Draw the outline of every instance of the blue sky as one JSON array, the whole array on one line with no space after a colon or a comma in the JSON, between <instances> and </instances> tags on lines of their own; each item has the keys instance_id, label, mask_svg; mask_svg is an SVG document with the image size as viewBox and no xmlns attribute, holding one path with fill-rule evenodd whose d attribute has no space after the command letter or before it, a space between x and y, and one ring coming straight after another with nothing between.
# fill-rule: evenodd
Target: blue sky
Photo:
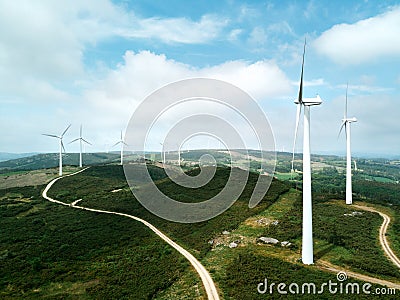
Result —
<instances>
[{"instance_id":1,"label":"blue sky","mask_svg":"<svg viewBox=\"0 0 400 300\"><path fill-rule=\"evenodd\" d=\"M65 138L66 143L78 136L79 124L83 124L85 137L94 144L86 151L106 151L118 140L120 130L125 129L134 110L147 95L168 83L191 77L207 77L225 80L240 87L254 97L269 119L275 135L277 149L291 151L296 108L293 101L297 94L303 41L307 37L307 48L305 68L305 96L321 95L324 103L312 110L312 151L318 152L344 153L345 145L343 137L338 140L337 135L343 114L345 87L349 81L349 115L354 115L360 120L352 126L354 153L399 154L400 150L400 102L400 1L160 1L17 1L0 0L0 128L1 133L0 152L54 152L58 149L55 141L39 134L43 133L60 134L69 123L73 124ZM78 145L67 146L67 151L78 151ZM297 149L301 152L301 141Z\"/></svg>"}]
</instances>

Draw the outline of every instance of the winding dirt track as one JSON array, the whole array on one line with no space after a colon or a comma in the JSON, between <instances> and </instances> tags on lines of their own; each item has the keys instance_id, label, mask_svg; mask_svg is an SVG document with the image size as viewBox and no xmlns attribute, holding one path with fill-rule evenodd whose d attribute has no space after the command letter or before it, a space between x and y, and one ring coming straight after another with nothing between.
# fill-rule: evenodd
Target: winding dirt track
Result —
<instances>
[{"instance_id":1,"label":"winding dirt track","mask_svg":"<svg viewBox=\"0 0 400 300\"><path fill-rule=\"evenodd\" d=\"M358 209L378 213L384 220L380 228L379 235L379 239L382 247L385 253L388 257L396 266L400 268L400 261L398 257L394 253L390 247L386 235L387 229L390 222L390 217L384 213L375 209L371 207L356 205L352 206ZM359 279L363 281L369 282L392 288L400 289L400 284L388 281L357 273L353 272L349 270L345 270L346 274L354 278ZM342 268L334 265L327 261L322 260L318 260L317 264L320 268L328 271L337 273L344 270Z\"/></svg>"},{"instance_id":2,"label":"winding dirt track","mask_svg":"<svg viewBox=\"0 0 400 300\"><path fill-rule=\"evenodd\" d=\"M379 237L380 242L383 249L386 254L393 263L399 268L400 268L400 261L399 259L394 253L390 247L387 239L386 236L387 229L390 222L390 217L382 212L375 209L371 207L356 205L353 207L363 210L378 213L384 220L380 228Z\"/></svg>"},{"instance_id":3,"label":"winding dirt track","mask_svg":"<svg viewBox=\"0 0 400 300\"><path fill-rule=\"evenodd\" d=\"M218 292L214 283L210 275L203 265L191 254L186 250L172 240L150 223L140 218L127 214L109 211L93 209L76 205L80 199L71 204L65 203L47 196L47 193L53 184L60 179L64 177L72 176L84 171L89 168L85 168L77 172L64 176L56 178L49 183L44 190L42 194L43 198L54 203L72 207L73 208L100 213L112 214L127 217L135 220L140 222L146 226L150 229L162 239L184 256L192 265L195 269L199 275L202 281L207 294L208 300L219 300Z\"/></svg>"}]
</instances>

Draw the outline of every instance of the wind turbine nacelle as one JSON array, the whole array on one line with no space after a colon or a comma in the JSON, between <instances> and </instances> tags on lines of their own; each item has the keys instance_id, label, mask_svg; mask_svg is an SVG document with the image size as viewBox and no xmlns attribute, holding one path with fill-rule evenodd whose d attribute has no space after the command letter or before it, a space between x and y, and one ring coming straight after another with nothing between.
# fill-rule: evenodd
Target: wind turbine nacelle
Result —
<instances>
[{"instance_id":1,"label":"wind turbine nacelle","mask_svg":"<svg viewBox=\"0 0 400 300\"><path fill-rule=\"evenodd\" d=\"M341 121L351 123L353 122L357 122L357 118L353 117L351 118L346 118Z\"/></svg>"},{"instance_id":2,"label":"wind turbine nacelle","mask_svg":"<svg viewBox=\"0 0 400 300\"><path fill-rule=\"evenodd\" d=\"M320 105L322 102L322 100L318 94L317 93L316 97L312 98L303 98L301 103L306 106ZM299 104L299 100L297 98L294 102L297 104Z\"/></svg>"}]
</instances>

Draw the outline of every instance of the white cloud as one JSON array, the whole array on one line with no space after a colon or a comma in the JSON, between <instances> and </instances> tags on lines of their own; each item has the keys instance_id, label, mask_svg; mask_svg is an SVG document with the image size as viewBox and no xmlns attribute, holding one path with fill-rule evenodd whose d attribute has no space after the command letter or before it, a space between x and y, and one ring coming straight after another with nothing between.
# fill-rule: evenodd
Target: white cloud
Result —
<instances>
[{"instance_id":1,"label":"white cloud","mask_svg":"<svg viewBox=\"0 0 400 300\"><path fill-rule=\"evenodd\" d=\"M238 40L238 38L243 31L242 29L235 29L231 30L228 36L228 40L230 41L234 41Z\"/></svg>"},{"instance_id":2,"label":"white cloud","mask_svg":"<svg viewBox=\"0 0 400 300\"><path fill-rule=\"evenodd\" d=\"M197 77L205 77L218 79L226 81L238 86L261 101L269 97L275 97L283 93L287 93L291 90L291 86L290 82L285 75L273 61L260 61L253 63L249 63L242 61L231 61L215 66L198 69L186 64L169 59L164 55L158 55L148 51L142 51L138 53L127 51L124 56L124 63L119 66L116 70L112 70L108 76L103 80L99 81L95 86L85 92L85 98L94 107L100 108L103 112L112 115L111 111L117 116L128 116L127 107L133 108L149 94L164 85L181 79Z\"/></svg>"},{"instance_id":3,"label":"white cloud","mask_svg":"<svg viewBox=\"0 0 400 300\"><path fill-rule=\"evenodd\" d=\"M229 62L209 68L202 69L199 73L203 76L221 79L236 85L249 93L258 100L261 101L267 98L276 97L283 94L286 94L291 91L290 82L283 71L272 61L263 60L250 64L243 61L233 61Z\"/></svg>"},{"instance_id":4,"label":"white cloud","mask_svg":"<svg viewBox=\"0 0 400 300\"><path fill-rule=\"evenodd\" d=\"M158 55L148 51L135 52L127 51L124 56L124 62L119 65L117 69L110 71L108 76L95 84L84 92L80 112L73 117L79 120L85 120L85 116L90 115L90 118L86 118L89 128L93 128L98 134L91 138L101 144L109 143L110 137L126 125L138 104L157 89L169 83L188 78L205 77L223 80L238 86L255 98L260 103L269 99L278 97L291 91L292 87L287 77L273 61L260 61L253 63L241 61L232 61L211 67L197 68L169 59L164 55ZM185 113L190 114L190 110L186 108Z\"/></svg>"},{"instance_id":5,"label":"white cloud","mask_svg":"<svg viewBox=\"0 0 400 300\"><path fill-rule=\"evenodd\" d=\"M371 18L365 19L353 24L340 24L334 26L320 35L314 42L314 46L318 52L341 64L359 64L372 61L375 62L381 58L388 57L400 57L400 7L395 7L387 12Z\"/></svg>"},{"instance_id":6,"label":"white cloud","mask_svg":"<svg viewBox=\"0 0 400 300\"><path fill-rule=\"evenodd\" d=\"M0 87L3 92L7 90L10 94L18 93L21 86L28 85L24 80L44 80L55 86L60 81L70 80L71 84L87 75L87 71L83 61L84 52L89 45L93 45L107 38L116 36L152 39L168 43L206 43L218 37L228 20L211 15L204 15L197 22L186 18L143 18L136 15L132 11L128 11L108 0L68 1L53 1L49 0L37 1L22 0L17 2L10 0L0 0L0 77L7 79L0 82ZM16 88L11 87L16 81L20 86Z\"/></svg>"},{"instance_id":7,"label":"white cloud","mask_svg":"<svg viewBox=\"0 0 400 300\"><path fill-rule=\"evenodd\" d=\"M214 39L220 35L222 30L227 25L228 21L212 15L204 15L198 22L190 20L186 18L168 18L170 19L154 18L140 19L135 22L139 26L127 26L116 31L117 34L125 37L134 38L155 38L168 43L182 43L191 44L206 43Z\"/></svg>"},{"instance_id":8,"label":"white cloud","mask_svg":"<svg viewBox=\"0 0 400 300\"><path fill-rule=\"evenodd\" d=\"M262 46L266 44L267 42L268 37L267 33L265 29L259 26L253 28L249 36L248 41L250 45L250 47L255 46Z\"/></svg>"}]
</instances>

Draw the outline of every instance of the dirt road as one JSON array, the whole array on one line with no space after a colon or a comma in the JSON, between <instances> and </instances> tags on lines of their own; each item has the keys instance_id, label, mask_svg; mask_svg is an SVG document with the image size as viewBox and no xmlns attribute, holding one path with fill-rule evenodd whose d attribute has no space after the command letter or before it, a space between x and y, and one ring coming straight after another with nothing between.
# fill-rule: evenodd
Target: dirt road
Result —
<instances>
[{"instance_id":1,"label":"dirt road","mask_svg":"<svg viewBox=\"0 0 400 300\"><path fill-rule=\"evenodd\" d=\"M377 213L381 216L382 216L384 220L380 228L379 237L380 242L383 249L386 254L393 263L399 268L400 268L400 261L399 259L394 253L390 247L387 239L386 236L387 229L389 224L391 220L390 217L382 212L375 209L371 207L356 205L353 207L363 210Z\"/></svg>"},{"instance_id":2,"label":"dirt road","mask_svg":"<svg viewBox=\"0 0 400 300\"><path fill-rule=\"evenodd\" d=\"M59 200L54 199L48 196L47 193L53 184L60 179L64 177L71 176L75 175L87 169L87 167L77 172L61 177L59 177L53 180L47 185L42 194L43 198L54 203L72 207L72 208L95 212L100 213L112 214L127 217L133 219L140 222L146 226L150 229L162 239L184 256L192 265L195 269L199 275L201 279L207 294L208 300L219 300L219 295L216 287L210 275L203 265L191 254L186 250L182 247L173 241L163 233L154 226L148 222L140 218L127 214L110 211L101 210L93 209L81 206L76 205L81 199L76 201L71 204L65 203Z\"/></svg>"}]
</instances>

